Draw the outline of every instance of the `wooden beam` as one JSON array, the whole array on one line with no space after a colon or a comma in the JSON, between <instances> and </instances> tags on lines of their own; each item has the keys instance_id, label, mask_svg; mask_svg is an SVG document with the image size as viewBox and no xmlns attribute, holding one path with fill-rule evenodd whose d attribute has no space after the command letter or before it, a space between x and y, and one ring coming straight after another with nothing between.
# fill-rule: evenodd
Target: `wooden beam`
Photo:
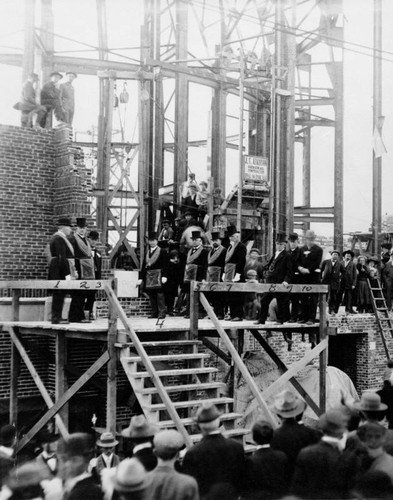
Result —
<instances>
[{"instance_id":1,"label":"wooden beam","mask_svg":"<svg viewBox=\"0 0 393 500\"><path fill-rule=\"evenodd\" d=\"M56 371L55 386L55 396L57 401L62 397L67 389L67 377L66 373L67 353L67 342L64 331L58 331L55 340L55 367ZM62 420L68 429L68 406L64 406L60 413Z\"/></svg>"},{"instance_id":2,"label":"wooden beam","mask_svg":"<svg viewBox=\"0 0 393 500\"><path fill-rule=\"evenodd\" d=\"M207 337L202 337L201 339L204 345L209 349L215 354L223 360L226 364L231 365L232 361L232 358L217 346Z\"/></svg>"},{"instance_id":3,"label":"wooden beam","mask_svg":"<svg viewBox=\"0 0 393 500\"><path fill-rule=\"evenodd\" d=\"M11 344L11 364L10 369L11 373L10 388L10 407L9 411L10 415L10 424L17 426L18 416L18 384L20 369L20 355L18 351L13 342ZM12 301L13 317L13 321L19 321L20 311L20 302L21 290L13 290Z\"/></svg>"},{"instance_id":4,"label":"wooden beam","mask_svg":"<svg viewBox=\"0 0 393 500\"><path fill-rule=\"evenodd\" d=\"M328 285L304 285L290 284L287 286L281 284L245 283L221 282L214 283L194 282L194 292L250 292L263 293L267 292L282 293L305 293L309 294L320 293L328 294Z\"/></svg>"},{"instance_id":5,"label":"wooden beam","mask_svg":"<svg viewBox=\"0 0 393 500\"><path fill-rule=\"evenodd\" d=\"M198 329L199 307L199 294L195 290L195 283L197 282L192 281L190 285L190 299L189 297L190 303L190 335L192 339L198 339Z\"/></svg>"},{"instance_id":6,"label":"wooden beam","mask_svg":"<svg viewBox=\"0 0 393 500\"><path fill-rule=\"evenodd\" d=\"M19 442L16 451L20 451L39 431L74 395L107 363L109 359L109 355L106 350L90 367L63 395L41 418Z\"/></svg>"},{"instance_id":7,"label":"wooden beam","mask_svg":"<svg viewBox=\"0 0 393 500\"><path fill-rule=\"evenodd\" d=\"M117 317L110 302L109 304L109 322L107 348L109 356L107 367L107 397L106 420L106 428L115 435L116 431L117 394L117 350L115 346L117 338Z\"/></svg>"},{"instance_id":8,"label":"wooden beam","mask_svg":"<svg viewBox=\"0 0 393 500\"><path fill-rule=\"evenodd\" d=\"M295 205L294 210L295 215L306 214L306 215L315 214L334 214L335 208L336 207L312 207L300 206L296 206Z\"/></svg>"},{"instance_id":9,"label":"wooden beam","mask_svg":"<svg viewBox=\"0 0 393 500\"><path fill-rule=\"evenodd\" d=\"M328 216L324 217L318 216L313 216L295 215L294 218L294 222L297 223L302 222L306 222L311 223L309 222L322 223L334 223L334 216Z\"/></svg>"},{"instance_id":10,"label":"wooden beam","mask_svg":"<svg viewBox=\"0 0 393 500\"><path fill-rule=\"evenodd\" d=\"M205 296L203 292L200 295L200 300L225 345L234 363L241 373L246 383L254 397L257 405L265 412L267 418L271 423L274 428L278 427L276 419L271 412L266 402L253 378L244 363L222 326Z\"/></svg>"},{"instance_id":11,"label":"wooden beam","mask_svg":"<svg viewBox=\"0 0 393 500\"><path fill-rule=\"evenodd\" d=\"M51 408L54 404L47 390L34 366L29 357L27 353L12 327L8 327L8 331L10 335L12 341L15 346L18 350L20 355L32 377L34 382L39 390L42 397L49 408ZM56 415L56 423L62 436L65 438L68 436L68 431L63 421L59 415Z\"/></svg>"},{"instance_id":12,"label":"wooden beam","mask_svg":"<svg viewBox=\"0 0 393 500\"><path fill-rule=\"evenodd\" d=\"M56 289L67 290L104 290L105 285L110 285L111 287L112 280L17 280L0 280L0 289L12 289L16 290L33 289L44 289L52 290Z\"/></svg>"}]
</instances>

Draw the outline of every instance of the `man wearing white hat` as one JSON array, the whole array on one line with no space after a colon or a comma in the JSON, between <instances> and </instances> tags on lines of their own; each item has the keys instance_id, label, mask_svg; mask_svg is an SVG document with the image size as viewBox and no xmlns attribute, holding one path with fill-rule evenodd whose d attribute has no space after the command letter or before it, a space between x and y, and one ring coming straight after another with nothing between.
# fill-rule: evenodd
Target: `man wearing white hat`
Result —
<instances>
[{"instance_id":1,"label":"man wearing white hat","mask_svg":"<svg viewBox=\"0 0 393 500\"><path fill-rule=\"evenodd\" d=\"M99 448L101 452L99 456L95 459L92 459L90 463L92 467L92 473L95 478L99 481L103 469L117 467L120 462L119 456L115 454L115 448L119 443L111 432L104 432L97 441L96 444Z\"/></svg>"}]
</instances>

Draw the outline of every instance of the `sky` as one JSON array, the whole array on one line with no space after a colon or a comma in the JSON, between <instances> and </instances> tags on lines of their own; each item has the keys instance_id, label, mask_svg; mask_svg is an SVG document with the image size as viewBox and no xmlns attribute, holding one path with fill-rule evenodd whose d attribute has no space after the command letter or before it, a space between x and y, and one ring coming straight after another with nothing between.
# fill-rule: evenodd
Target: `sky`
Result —
<instances>
[{"instance_id":1,"label":"sky","mask_svg":"<svg viewBox=\"0 0 393 500\"><path fill-rule=\"evenodd\" d=\"M344 54L344 232L367 231L371 224L372 176L372 58L363 53L371 54L370 50L358 47L351 47L358 52L346 50ZM385 117L383 136L388 153L383 157L382 175L383 181L382 214L393 213L393 197L391 193L393 185L393 93L390 88L393 77L393 38L390 33L393 22L393 1L383 0L383 68L383 113ZM56 18L55 33L90 44L96 44L95 0L54 0ZM312 170L312 204L319 206L333 205L333 186L332 165L333 151L332 130L327 128L313 129ZM107 0L109 45L113 47L135 46L139 44L140 25L143 19L143 2L139 0ZM76 111L74 124L76 139L87 140L90 136L86 132L95 134L98 112L98 79L94 76L80 76L74 83L76 91ZM344 0L344 26L345 40L371 47L373 40L373 0ZM12 51L7 47L20 47L23 39L23 0L0 0L0 53ZM21 69L0 64L0 123L19 125L19 113L11 108L19 99L21 83ZM206 138L208 128L211 90L203 87L190 84L190 140ZM136 113L135 100L137 95L135 82L129 82L127 89L130 95L130 104L115 112L114 128L118 131L116 137L121 140L119 114L125 124L126 140L137 140ZM191 148L189 152L189 165L201 180L206 174L207 148ZM226 190L230 190L237 180L237 151L229 150L227 155L228 169ZM229 110L232 116L227 119L228 135L235 134L238 129L238 102L230 96ZM81 49L82 45L57 37L57 50ZM296 180L295 204L301 204L301 171L296 167ZM320 234L333 235L333 226L319 224L314 227ZM173 128L169 121L166 125L166 141L172 140ZM207 44L213 45L213 31L207 33ZM165 88L166 97L170 95L172 88L169 81ZM166 153L167 166L173 162L172 155ZM170 173L168 168L165 181L170 183ZM168 108L169 118L173 113L173 105ZM92 53L87 52L74 55L88 56ZM130 56L139 57L137 50ZM191 32L190 39L197 44ZM124 82L119 82L120 92Z\"/></svg>"}]
</instances>

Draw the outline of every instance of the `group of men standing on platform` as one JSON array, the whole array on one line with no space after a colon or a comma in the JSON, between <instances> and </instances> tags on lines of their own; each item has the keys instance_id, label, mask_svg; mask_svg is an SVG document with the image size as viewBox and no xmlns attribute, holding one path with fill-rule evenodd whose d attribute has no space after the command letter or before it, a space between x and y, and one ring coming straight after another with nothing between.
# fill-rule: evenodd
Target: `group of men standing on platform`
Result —
<instances>
[{"instance_id":1,"label":"group of men standing on platform","mask_svg":"<svg viewBox=\"0 0 393 500\"><path fill-rule=\"evenodd\" d=\"M83 280L100 279L102 256L96 247L99 239L98 231L92 230L87 235L87 223L86 218L76 218L76 229L72 232L72 223L70 218L64 217L58 220L58 230L52 237L49 244L49 267L48 280L67 280L78 279ZM67 290L54 290L52 300L52 314L51 318L52 324L62 324L70 322L89 322L94 319L93 308L96 292L92 290L73 290L68 319L62 317L63 306Z\"/></svg>"}]
</instances>

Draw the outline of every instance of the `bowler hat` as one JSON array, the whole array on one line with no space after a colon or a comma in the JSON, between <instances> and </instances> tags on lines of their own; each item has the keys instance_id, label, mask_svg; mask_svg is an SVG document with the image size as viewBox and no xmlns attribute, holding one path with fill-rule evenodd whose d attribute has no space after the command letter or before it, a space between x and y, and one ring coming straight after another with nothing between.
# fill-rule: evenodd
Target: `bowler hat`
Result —
<instances>
[{"instance_id":1,"label":"bowler hat","mask_svg":"<svg viewBox=\"0 0 393 500\"><path fill-rule=\"evenodd\" d=\"M121 461L117 468L115 475L111 478L115 491L124 492L133 492L142 491L146 489L150 483L150 477L141 462L136 458L131 458Z\"/></svg>"},{"instance_id":2,"label":"bowler hat","mask_svg":"<svg viewBox=\"0 0 393 500\"><path fill-rule=\"evenodd\" d=\"M173 451L174 452L180 450L184 445L184 440L180 433L175 430L169 429L160 431L155 435L153 440L154 448L158 453L167 451L169 452Z\"/></svg>"},{"instance_id":3,"label":"bowler hat","mask_svg":"<svg viewBox=\"0 0 393 500\"><path fill-rule=\"evenodd\" d=\"M330 409L319 418L319 422L318 424L321 430L325 433L329 433L343 431L347 428L348 420L348 416L344 412L339 409Z\"/></svg>"},{"instance_id":4,"label":"bowler hat","mask_svg":"<svg viewBox=\"0 0 393 500\"><path fill-rule=\"evenodd\" d=\"M30 461L25 463L19 467L13 469L5 482L9 489L14 492L30 487L39 485L41 481L47 479L51 479L49 471L43 464L38 463L34 461Z\"/></svg>"},{"instance_id":5,"label":"bowler hat","mask_svg":"<svg viewBox=\"0 0 393 500\"><path fill-rule=\"evenodd\" d=\"M288 241L293 242L298 240L299 238L298 234L296 233L290 233L288 237Z\"/></svg>"},{"instance_id":6,"label":"bowler hat","mask_svg":"<svg viewBox=\"0 0 393 500\"><path fill-rule=\"evenodd\" d=\"M197 423L207 423L212 421L215 420L221 416L221 413L219 412L217 406L212 403L203 403L202 406L198 408L195 419Z\"/></svg>"},{"instance_id":7,"label":"bowler hat","mask_svg":"<svg viewBox=\"0 0 393 500\"><path fill-rule=\"evenodd\" d=\"M38 440L41 444L48 443L52 443L57 441L60 439L60 435L49 431L48 429L43 429L37 434L37 438Z\"/></svg>"},{"instance_id":8,"label":"bowler hat","mask_svg":"<svg viewBox=\"0 0 393 500\"><path fill-rule=\"evenodd\" d=\"M335 250L333 250L329 253L332 255L335 253L339 256L342 254L337 250L333 249Z\"/></svg>"},{"instance_id":9,"label":"bowler hat","mask_svg":"<svg viewBox=\"0 0 393 500\"><path fill-rule=\"evenodd\" d=\"M191 239L196 240L194 239L202 238L201 233L200 231L192 231L191 234Z\"/></svg>"},{"instance_id":10,"label":"bowler hat","mask_svg":"<svg viewBox=\"0 0 393 500\"><path fill-rule=\"evenodd\" d=\"M64 76L60 73L55 71L55 72L50 73L49 77L58 76L59 76L61 80L63 77Z\"/></svg>"},{"instance_id":11,"label":"bowler hat","mask_svg":"<svg viewBox=\"0 0 393 500\"><path fill-rule=\"evenodd\" d=\"M81 228L83 228L87 227L87 221L85 217L78 217L80 218L76 218L76 225Z\"/></svg>"},{"instance_id":12,"label":"bowler hat","mask_svg":"<svg viewBox=\"0 0 393 500\"><path fill-rule=\"evenodd\" d=\"M157 237L157 232L152 232L154 231L148 233L148 240L156 240L158 236Z\"/></svg>"},{"instance_id":13,"label":"bowler hat","mask_svg":"<svg viewBox=\"0 0 393 500\"><path fill-rule=\"evenodd\" d=\"M144 415L136 415L131 418L130 424L128 428L123 429L121 433L123 437L134 439L135 438L149 438L153 437L156 433L158 429L155 425L148 422Z\"/></svg>"},{"instance_id":14,"label":"bowler hat","mask_svg":"<svg viewBox=\"0 0 393 500\"><path fill-rule=\"evenodd\" d=\"M214 232L211 233L211 238L213 241L219 239L221 239L221 233L218 231Z\"/></svg>"},{"instance_id":15,"label":"bowler hat","mask_svg":"<svg viewBox=\"0 0 393 500\"><path fill-rule=\"evenodd\" d=\"M305 238L310 240L314 240L316 239L316 235L314 231L312 230L307 230L305 236Z\"/></svg>"},{"instance_id":16,"label":"bowler hat","mask_svg":"<svg viewBox=\"0 0 393 500\"><path fill-rule=\"evenodd\" d=\"M116 440L114 436L111 432L103 432L97 442L96 441L97 446L104 448L109 447L107 448L111 448L120 443Z\"/></svg>"},{"instance_id":17,"label":"bowler hat","mask_svg":"<svg viewBox=\"0 0 393 500\"><path fill-rule=\"evenodd\" d=\"M370 391L364 391L361 396L360 402L354 402L354 406L357 410L362 411L379 412L383 412L387 410L387 405L381 402L381 398L377 393Z\"/></svg>"},{"instance_id":18,"label":"bowler hat","mask_svg":"<svg viewBox=\"0 0 393 500\"><path fill-rule=\"evenodd\" d=\"M392 244L390 243L384 242L386 243L382 243L381 246L381 248L385 248L389 250L392 248Z\"/></svg>"},{"instance_id":19,"label":"bowler hat","mask_svg":"<svg viewBox=\"0 0 393 500\"><path fill-rule=\"evenodd\" d=\"M71 457L81 456L88 457L92 455L95 447L94 442L92 438L89 434L80 432L71 434L66 438L60 438L58 446L58 455L65 455Z\"/></svg>"},{"instance_id":20,"label":"bowler hat","mask_svg":"<svg viewBox=\"0 0 393 500\"><path fill-rule=\"evenodd\" d=\"M89 239L94 240L92 241L97 241L99 239L99 235L98 231L94 230L91 230L88 235Z\"/></svg>"},{"instance_id":21,"label":"bowler hat","mask_svg":"<svg viewBox=\"0 0 393 500\"><path fill-rule=\"evenodd\" d=\"M70 218L66 217L60 217L57 222L57 226L68 226L72 227L72 223Z\"/></svg>"},{"instance_id":22,"label":"bowler hat","mask_svg":"<svg viewBox=\"0 0 393 500\"><path fill-rule=\"evenodd\" d=\"M192 183L188 185L188 188L192 188L197 189L197 186L194 184Z\"/></svg>"},{"instance_id":23,"label":"bowler hat","mask_svg":"<svg viewBox=\"0 0 393 500\"><path fill-rule=\"evenodd\" d=\"M168 219L164 219L163 221L162 219L162 224L170 224L170 221Z\"/></svg>"},{"instance_id":24,"label":"bowler hat","mask_svg":"<svg viewBox=\"0 0 393 500\"><path fill-rule=\"evenodd\" d=\"M348 249L349 250L345 250L343 253L343 256L347 255L345 254L350 254L352 258L353 258L355 254L354 253L352 250Z\"/></svg>"},{"instance_id":25,"label":"bowler hat","mask_svg":"<svg viewBox=\"0 0 393 500\"><path fill-rule=\"evenodd\" d=\"M257 276L257 271L256 271L252 269L251 269L247 271L246 277L249 278L251 277L256 278Z\"/></svg>"},{"instance_id":26,"label":"bowler hat","mask_svg":"<svg viewBox=\"0 0 393 500\"><path fill-rule=\"evenodd\" d=\"M303 413L306 407L306 403L295 395L292 391L284 390L276 396L273 407L273 411L280 416L284 418L292 418Z\"/></svg>"}]
</instances>

